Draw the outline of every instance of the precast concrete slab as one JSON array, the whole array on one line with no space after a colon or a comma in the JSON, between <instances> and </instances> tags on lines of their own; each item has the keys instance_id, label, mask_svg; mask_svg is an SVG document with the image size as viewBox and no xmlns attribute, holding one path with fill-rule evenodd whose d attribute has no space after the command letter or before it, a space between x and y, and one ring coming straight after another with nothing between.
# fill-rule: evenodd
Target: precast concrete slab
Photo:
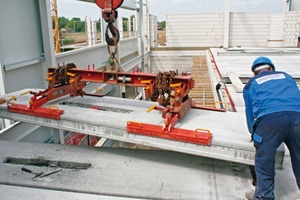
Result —
<instances>
[{"instance_id":1,"label":"precast concrete slab","mask_svg":"<svg viewBox=\"0 0 300 200\"><path fill-rule=\"evenodd\" d=\"M225 50L227 49L214 48L209 49L212 53L217 64L222 77L228 77L228 73L232 72L236 73L239 77L251 77L254 75L251 71L251 67L253 62L257 57L261 56L265 56L271 59L273 63L278 71L284 71L292 75L294 78L299 79L300 77L300 72L299 70L300 62L299 58L300 54L300 48L290 48L292 49L284 48L277 48L273 49L269 48L240 48Z\"/></svg>"},{"instance_id":2,"label":"precast concrete slab","mask_svg":"<svg viewBox=\"0 0 300 200\"><path fill-rule=\"evenodd\" d=\"M118 200L143 199L197 200L202 199L220 200L227 199L238 200L245 199L245 194L249 189L253 189L251 175L247 165L213 159L169 151L114 148L106 148L33 143L5 141L0 141L0 200L23 199L39 200L66 199L103 199L107 200L114 199ZM278 200L289 200L299 198L299 193L292 172L289 160L284 166L284 170L277 173L275 194ZM21 170L22 166L36 172L48 173L59 170L59 172L44 176L33 178L35 175Z\"/></svg>"},{"instance_id":3,"label":"precast concrete slab","mask_svg":"<svg viewBox=\"0 0 300 200\"><path fill-rule=\"evenodd\" d=\"M143 200L140 198L124 197L116 196L110 195L112 196L97 194L80 193L76 191L64 191L64 188L56 189L56 190L49 188L39 188L37 185L37 188L33 188L29 186L24 186L23 187L22 182L18 182L17 185L4 185L0 184L0 193L1 191L0 198L2 200L14 200L19 199L42 200L72 200L76 199L81 200Z\"/></svg>"},{"instance_id":4,"label":"precast concrete slab","mask_svg":"<svg viewBox=\"0 0 300 200\"><path fill-rule=\"evenodd\" d=\"M51 119L9 112L6 105L0 105L0 117L29 123L91 135L121 141L149 146L179 152L229 161L250 165L254 165L254 159L255 151L253 145L250 141L250 136L247 130L244 114L239 112L220 112L197 109L192 109L181 119L177 123L175 127L180 128L193 130L200 128L209 130L213 135L211 146L206 146L178 141L127 133L126 126L128 121L133 121L161 125L163 124L163 119L160 112L155 110L148 113L145 111L150 107L157 104L156 102L142 101L110 97L95 97L86 96L82 97L63 97L45 104L44 107L53 106L58 107L64 111L60 120ZM30 94L20 95L31 89L26 89L5 95L8 96L14 95L18 99L13 103L23 104L27 105L31 96ZM277 168L281 168L284 154L284 149L282 145L278 150L276 162ZM106 108L106 110L97 110L80 106L76 108L75 104L82 105L91 105Z\"/></svg>"}]
</instances>

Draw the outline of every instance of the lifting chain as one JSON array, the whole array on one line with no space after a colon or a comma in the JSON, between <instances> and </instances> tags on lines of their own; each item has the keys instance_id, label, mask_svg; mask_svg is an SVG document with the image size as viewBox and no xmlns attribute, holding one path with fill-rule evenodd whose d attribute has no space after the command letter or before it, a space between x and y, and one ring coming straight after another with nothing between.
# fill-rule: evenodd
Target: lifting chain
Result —
<instances>
[{"instance_id":1,"label":"lifting chain","mask_svg":"<svg viewBox=\"0 0 300 200\"><path fill-rule=\"evenodd\" d=\"M69 75L67 74L70 69L75 68L76 68L76 65L73 63L68 63L67 65L57 66L59 67L55 70L54 75L56 80L58 80L61 85L65 85L69 83L69 79L70 79Z\"/></svg>"},{"instance_id":2,"label":"lifting chain","mask_svg":"<svg viewBox=\"0 0 300 200\"><path fill-rule=\"evenodd\" d=\"M156 100L160 103L158 104L165 107L169 105L170 105L170 100L172 88L171 90L170 85L174 76L176 75L176 72L174 71L170 71L168 72L159 72L156 77L154 87L154 94L152 98L153 101L157 101Z\"/></svg>"},{"instance_id":3,"label":"lifting chain","mask_svg":"<svg viewBox=\"0 0 300 200\"><path fill-rule=\"evenodd\" d=\"M117 53L118 47L118 43L120 39L120 35L119 30L115 27L113 23L114 23L118 16L118 12L116 10L123 2L123 0L95 0L96 4L102 9L102 16L104 20L104 21L108 23L106 28L105 35L105 39L108 46L108 52L110 56L109 57L106 63L106 69L108 69L112 71L118 71L121 69L118 61L116 57L115 57ZM110 47L114 47L114 51L111 51Z\"/></svg>"},{"instance_id":4,"label":"lifting chain","mask_svg":"<svg viewBox=\"0 0 300 200\"><path fill-rule=\"evenodd\" d=\"M116 15L114 19L111 19L111 17L104 18L107 23L108 21L108 24L106 28L105 37L107 45L109 55L110 55L106 63L106 69L108 69L112 71L119 71L120 69L120 65L116 57L115 57L117 53L118 49L119 35L119 31L113 24L115 20L117 17L117 11L114 12ZM111 46L115 47L112 49L114 49L112 52L110 48ZM112 38L110 38L110 34L112 35ZM106 13L105 16L107 15ZM110 33L109 32L110 30Z\"/></svg>"}]
</instances>

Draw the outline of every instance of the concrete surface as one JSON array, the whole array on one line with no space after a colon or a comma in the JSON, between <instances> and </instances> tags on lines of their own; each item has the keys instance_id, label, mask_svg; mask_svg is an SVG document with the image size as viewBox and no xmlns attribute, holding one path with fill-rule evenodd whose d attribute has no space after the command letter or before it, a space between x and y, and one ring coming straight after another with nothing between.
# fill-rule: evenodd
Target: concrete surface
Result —
<instances>
[{"instance_id":1,"label":"concrete surface","mask_svg":"<svg viewBox=\"0 0 300 200\"><path fill-rule=\"evenodd\" d=\"M290 74L295 78L300 79L300 73L299 68L300 62L299 58L300 54L300 49L298 48L253 48L238 48L227 51L223 49L217 48L211 48L211 52L213 53L215 60L221 73L223 77L228 77L228 72L234 72L240 77L251 77L254 75L251 71L251 67L253 62L257 57L261 56L265 56L271 59L277 71L284 71Z\"/></svg>"},{"instance_id":2,"label":"concrete surface","mask_svg":"<svg viewBox=\"0 0 300 200\"><path fill-rule=\"evenodd\" d=\"M244 113L234 112L220 112L197 109L192 109L181 119L177 122L176 127L192 130L199 128L208 129L213 135L212 143L210 147L201 145L157 138L133 134L127 134L126 129L127 121L134 121L160 125L164 124L161 112L154 110L149 113L145 111L153 105L157 105L157 102L141 101L110 97L101 97L103 98L85 96L71 98L67 96L47 103L42 107L56 106L65 111L60 120L55 120L39 117L8 112L5 104L0 105L0 117L11 119L34 124L82 133L127 142L160 148L185 153L219 159L252 165L255 152L252 143L250 143L250 136L247 130ZM127 113L119 112L97 110L93 109L63 105L62 102L82 103L105 107L124 109L128 111ZM7 96L14 95L18 98L14 103L29 105L28 104L31 94L21 95L21 94L31 89L24 90L5 95ZM279 148L276 165L279 169L282 165L282 161L284 152L284 148Z\"/></svg>"},{"instance_id":3,"label":"concrete surface","mask_svg":"<svg viewBox=\"0 0 300 200\"><path fill-rule=\"evenodd\" d=\"M37 200L43 199L47 200L54 199L118 199L122 200L133 199L155 199L216 200L245 200L245 192L252 188L250 172L246 165L168 151L127 149L117 148L105 148L29 143L0 141L0 200L26 199ZM276 194L279 200L293 200L298 198L300 194L291 171L290 162L285 161L283 171L277 171L276 184ZM66 162L87 163L91 165L88 169L73 169L60 165L44 166L20 164L6 163L8 157L15 158L47 160L55 164L55 161ZM21 170L22 166L37 172L48 172L59 169L63 171L41 178L31 179L34 175Z\"/></svg>"}]
</instances>

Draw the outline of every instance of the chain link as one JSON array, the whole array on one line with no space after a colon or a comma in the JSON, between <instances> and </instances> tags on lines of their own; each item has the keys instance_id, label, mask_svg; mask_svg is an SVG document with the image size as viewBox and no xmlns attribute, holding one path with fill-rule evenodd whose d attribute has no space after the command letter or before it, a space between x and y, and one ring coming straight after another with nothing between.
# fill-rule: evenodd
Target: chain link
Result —
<instances>
[{"instance_id":1,"label":"chain link","mask_svg":"<svg viewBox=\"0 0 300 200\"><path fill-rule=\"evenodd\" d=\"M171 92L172 90L170 87L170 85L174 76L176 75L176 72L174 71L171 71L167 72L159 72L156 77L154 87L154 96L153 94L152 99L153 101L157 101L160 103L158 104L165 107L169 105L170 105Z\"/></svg>"}]
</instances>

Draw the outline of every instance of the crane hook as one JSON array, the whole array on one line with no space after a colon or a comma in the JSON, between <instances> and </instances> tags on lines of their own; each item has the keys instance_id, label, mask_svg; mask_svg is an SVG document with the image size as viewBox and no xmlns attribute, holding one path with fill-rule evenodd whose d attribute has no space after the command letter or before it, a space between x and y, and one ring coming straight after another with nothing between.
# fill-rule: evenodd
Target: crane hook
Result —
<instances>
[{"instance_id":1,"label":"crane hook","mask_svg":"<svg viewBox=\"0 0 300 200\"><path fill-rule=\"evenodd\" d=\"M119 41L120 37L119 30L111 23L109 23L106 28L105 35L106 43L111 46L112 46L116 45ZM112 36L112 38L110 38L109 32L109 30Z\"/></svg>"}]
</instances>

